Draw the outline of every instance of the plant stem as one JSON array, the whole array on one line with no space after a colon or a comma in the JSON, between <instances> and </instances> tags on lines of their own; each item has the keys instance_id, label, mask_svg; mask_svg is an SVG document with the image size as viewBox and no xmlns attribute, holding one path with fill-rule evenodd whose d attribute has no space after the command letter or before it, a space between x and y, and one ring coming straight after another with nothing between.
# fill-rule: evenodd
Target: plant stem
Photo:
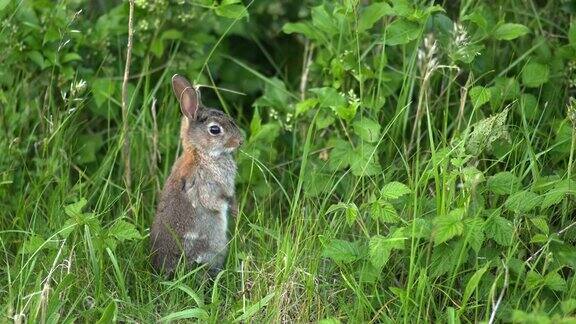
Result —
<instances>
[{"instance_id":1,"label":"plant stem","mask_svg":"<svg viewBox=\"0 0 576 324\"><path fill-rule=\"evenodd\" d=\"M122 153L124 165L124 182L129 195L131 192L131 171L130 148L129 123L128 122L128 95L127 90L131 61L133 42L133 24L134 0L129 0L129 11L128 34L128 38L126 58L122 89Z\"/></svg>"}]
</instances>

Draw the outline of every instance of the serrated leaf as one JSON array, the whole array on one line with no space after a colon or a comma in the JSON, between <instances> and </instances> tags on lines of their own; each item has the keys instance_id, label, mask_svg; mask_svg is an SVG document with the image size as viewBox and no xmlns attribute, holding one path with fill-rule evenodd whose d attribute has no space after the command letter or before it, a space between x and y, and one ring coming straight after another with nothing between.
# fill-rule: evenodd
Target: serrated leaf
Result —
<instances>
[{"instance_id":1,"label":"serrated leaf","mask_svg":"<svg viewBox=\"0 0 576 324\"><path fill-rule=\"evenodd\" d=\"M371 119L365 117L361 119L356 121L352 125L355 134L359 136L363 140L367 142L372 143L378 141L380 136L380 131L381 127L379 123Z\"/></svg>"},{"instance_id":2,"label":"serrated leaf","mask_svg":"<svg viewBox=\"0 0 576 324\"><path fill-rule=\"evenodd\" d=\"M380 192L380 196L382 199L393 200L397 199L407 194L411 193L411 190L405 184L395 181L393 181L383 186L383 187Z\"/></svg>"},{"instance_id":3,"label":"serrated leaf","mask_svg":"<svg viewBox=\"0 0 576 324\"><path fill-rule=\"evenodd\" d=\"M387 245L387 239L380 235L375 235L370 238L369 245L369 250L370 262L376 267L380 269L385 265L389 258L391 250Z\"/></svg>"},{"instance_id":4,"label":"serrated leaf","mask_svg":"<svg viewBox=\"0 0 576 324\"><path fill-rule=\"evenodd\" d=\"M385 223L397 223L400 219L397 212L393 206L389 203L385 201L379 200L372 203L371 210L371 217L376 220L379 220Z\"/></svg>"},{"instance_id":5,"label":"serrated leaf","mask_svg":"<svg viewBox=\"0 0 576 324\"><path fill-rule=\"evenodd\" d=\"M391 7L386 3L373 3L365 8L360 15L357 28L358 32L363 32L369 29L379 20L386 15L390 15L395 14Z\"/></svg>"},{"instance_id":6,"label":"serrated leaf","mask_svg":"<svg viewBox=\"0 0 576 324\"><path fill-rule=\"evenodd\" d=\"M435 245L437 245L447 241L454 237L462 234L464 229L464 225L462 221L463 215L464 217L465 210L460 208L452 211L447 214L436 217L433 222L434 224L434 239Z\"/></svg>"},{"instance_id":7,"label":"serrated leaf","mask_svg":"<svg viewBox=\"0 0 576 324\"><path fill-rule=\"evenodd\" d=\"M360 177L363 176L370 176L378 174L382 171L378 159L378 153L373 145L365 143L357 146L354 150L354 158L350 162L350 167L353 175Z\"/></svg>"},{"instance_id":8,"label":"serrated leaf","mask_svg":"<svg viewBox=\"0 0 576 324\"><path fill-rule=\"evenodd\" d=\"M497 243L503 246L507 246L511 245L513 237L514 228L511 222L506 219L502 217L497 215L492 215L486 222L484 226L484 231L487 237L491 238Z\"/></svg>"},{"instance_id":9,"label":"serrated leaf","mask_svg":"<svg viewBox=\"0 0 576 324\"><path fill-rule=\"evenodd\" d=\"M407 226L408 229L407 234L414 238L429 238L432 232L432 226L431 222L427 219L419 218L414 218L414 219L411 224ZM414 227L413 229L411 228Z\"/></svg>"},{"instance_id":10,"label":"serrated leaf","mask_svg":"<svg viewBox=\"0 0 576 324\"><path fill-rule=\"evenodd\" d=\"M503 171L505 172L500 172L488 178L487 183L487 189L493 193L500 195L510 194L514 192L518 191L521 185L519 178L512 173L507 171Z\"/></svg>"},{"instance_id":11,"label":"serrated leaf","mask_svg":"<svg viewBox=\"0 0 576 324\"><path fill-rule=\"evenodd\" d=\"M325 245L324 250L321 256L329 258L336 262L349 263L357 261L360 255L360 251L357 243L347 241L338 239L333 239L328 241Z\"/></svg>"},{"instance_id":12,"label":"serrated leaf","mask_svg":"<svg viewBox=\"0 0 576 324\"><path fill-rule=\"evenodd\" d=\"M471 88L469 92L470 98L472 102L473 108L475 109L481 106L490 101L491 95L491 91L488 89L482 86L476 86L472 88Z\"/></svg>"},{"instance_id":13,"label":"serrated leaf","mask_svg":"<svg viewBox=\"0 0 576 324\"><path fill-rule=\"evenodd\" d=\"M493 37L498 40L512 40L527 34L531 31L529 28L521 24L513 23L506 23L497 27L493 33Z\"/></svg>"},{"instance_id":14,"label":"serrated leaf","mask_svg":"<svg viewBox=\"0 0 576 324\"><path fill-rule=\"evenodd\" d=\"M538 87L545 83L549 81L549 69L548 65L538 63L534 62L530 62L532 63L527 64L522 71L522 80L523 84L527 87Z\"/></svg>"},{"instance_id":15,"label":"serrated leaf","mask_svg":"<svg viewBox=\"0 0 576 324\"><path fill-rule=\"evenodd\" d=\"M29 254L34 253L41 248L45 241L41 236L37 235L33 235L27 239L22 246L21 252L25 254Z\"/></svg>"},{"instance_id":16,"label":"serrated leaf","mask_svg":"<svg viewBox=\"0 0 576 324\"><path fill-rule=\"evenodd\" d=\"M542 198L537 194L528 190L524 190L516 193L509 196L504 205L507 209L516 213L527 213L531 211L541 204Z\"/></svg>"},{"instance_id":17,"label":"serrated leaf","mask_svg":"<svg viewBox=\"0 0 576 324\"><path fill-rule=\"evenodd\" d=\"M525 283L528 290L532 290L539 287L543 282L543 276L536 272L532 270L529 270L526 276Z\"/></svg>"},{"instance_id":18,"label":"serrated leaf","mask_svg":"<svg viewBox=\"0 0 576 324\"><path fill-rule=\"evenodd\" d=\"M121 219L116 221L112 227L108 231L109 235L114 237L121 242L126 240L130 240L141 239L142 237L134 225Z\"/></svg>"},{"instance_id":19,"label":"serrated leaf","mask_svg":"<svg viewBox=\"0 0 576 324\"><path fill-rule=\"evenodd\" d=\"M386 44L391 46L405 44L418 38L421 32L422 27L418 24L414 22L401 19L397 19L391 24L390 24L386 30Z\"/></svg>"},{"instance_id":20,"label":"serrated leaf","mask_svg":"<svg viewBox=\"0 0 576 324\"><path fill-rule=\"evenodd\" d=\"M544 284L549 288L556 291L565 291L566 289L566 281L556 272L552 272L547 274L544 278Z\"/></svg>"},{"instance_id":21,"label":"serrated leaf","mask_svg":"<svg viewBox=\"0 0 576 324\"><path fill-rule=\"evenodd\" d=\"M485 238L484 231L483 232L484 221L481 217L476 217L465 220L464 224L465 226L465 233L467 240L467 242L477 254L481 248Z\"/></svg>"}]
</instances>

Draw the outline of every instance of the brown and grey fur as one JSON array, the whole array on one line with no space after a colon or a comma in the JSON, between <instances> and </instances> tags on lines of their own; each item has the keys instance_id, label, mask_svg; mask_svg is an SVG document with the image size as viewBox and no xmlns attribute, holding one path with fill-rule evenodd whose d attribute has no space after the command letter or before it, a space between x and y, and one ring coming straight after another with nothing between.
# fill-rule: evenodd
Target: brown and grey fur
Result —
<instances>
[{"instance_id":1,"label":"brown and grey fur","mask_svg":"<svg viewBox=\"0 0 576 324\"><path fill-rule=\"evenodd\" d=\"M185 259L188 263L207 264L212 273L218 272L224 265L228 241L227 232L227 212L237 213L234 195L234 183L236 168L232 153L243 141L243 136L237 126L231 118L218 110L203 107L200 101L200 93L183 77L176 75L172 78L173 90L179 101L183 115L180 136L183 148L183 153L174 164L170 175L166 181L158 206L151 232L152 264L156 270L171 274L180 259ZM208 130L211 125L219 125L222 132L218 135L211 134Z\"/></svg>"}]
</instances>

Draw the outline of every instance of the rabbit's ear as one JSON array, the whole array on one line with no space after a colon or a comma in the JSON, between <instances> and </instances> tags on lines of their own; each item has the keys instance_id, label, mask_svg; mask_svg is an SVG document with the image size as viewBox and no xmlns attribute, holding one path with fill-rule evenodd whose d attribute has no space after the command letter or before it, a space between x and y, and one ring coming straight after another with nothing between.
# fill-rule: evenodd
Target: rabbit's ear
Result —
<instances>
[{"instance_id":1,"label":"rabbit's ear","mask_svg":"<svg viewBox=\"0 0 576 324\"><path fill-rule=\"evenodd\" d=\"M190 84L188 80L181 76L176 73L172 78L172 84L174 93L179 101L182 113L190 120L196 120L196 116L200 105L200 92Z\"/></svg>"}]
</instances>

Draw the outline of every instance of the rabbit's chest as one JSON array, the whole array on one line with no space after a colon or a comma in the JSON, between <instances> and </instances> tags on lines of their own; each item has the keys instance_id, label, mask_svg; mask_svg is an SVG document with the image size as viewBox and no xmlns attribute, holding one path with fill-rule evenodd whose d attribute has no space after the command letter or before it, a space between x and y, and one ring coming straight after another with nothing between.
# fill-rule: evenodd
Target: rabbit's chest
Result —
<instances>
[{"instance_id":1,"label":"rabbit's chest","mask_svg":"<svg viewBox=\"0 0 576 324\"><path fill-rule=\"evenodd\" d=\"M186 180L185 189L186 194L194 209L201 207L223 215L227 214L229 207L229 203L234 194L234 187L235 167L233 164L230 169L223 166L218 168L200 169L192 176Z\"/></svg>"}]
</instances>

